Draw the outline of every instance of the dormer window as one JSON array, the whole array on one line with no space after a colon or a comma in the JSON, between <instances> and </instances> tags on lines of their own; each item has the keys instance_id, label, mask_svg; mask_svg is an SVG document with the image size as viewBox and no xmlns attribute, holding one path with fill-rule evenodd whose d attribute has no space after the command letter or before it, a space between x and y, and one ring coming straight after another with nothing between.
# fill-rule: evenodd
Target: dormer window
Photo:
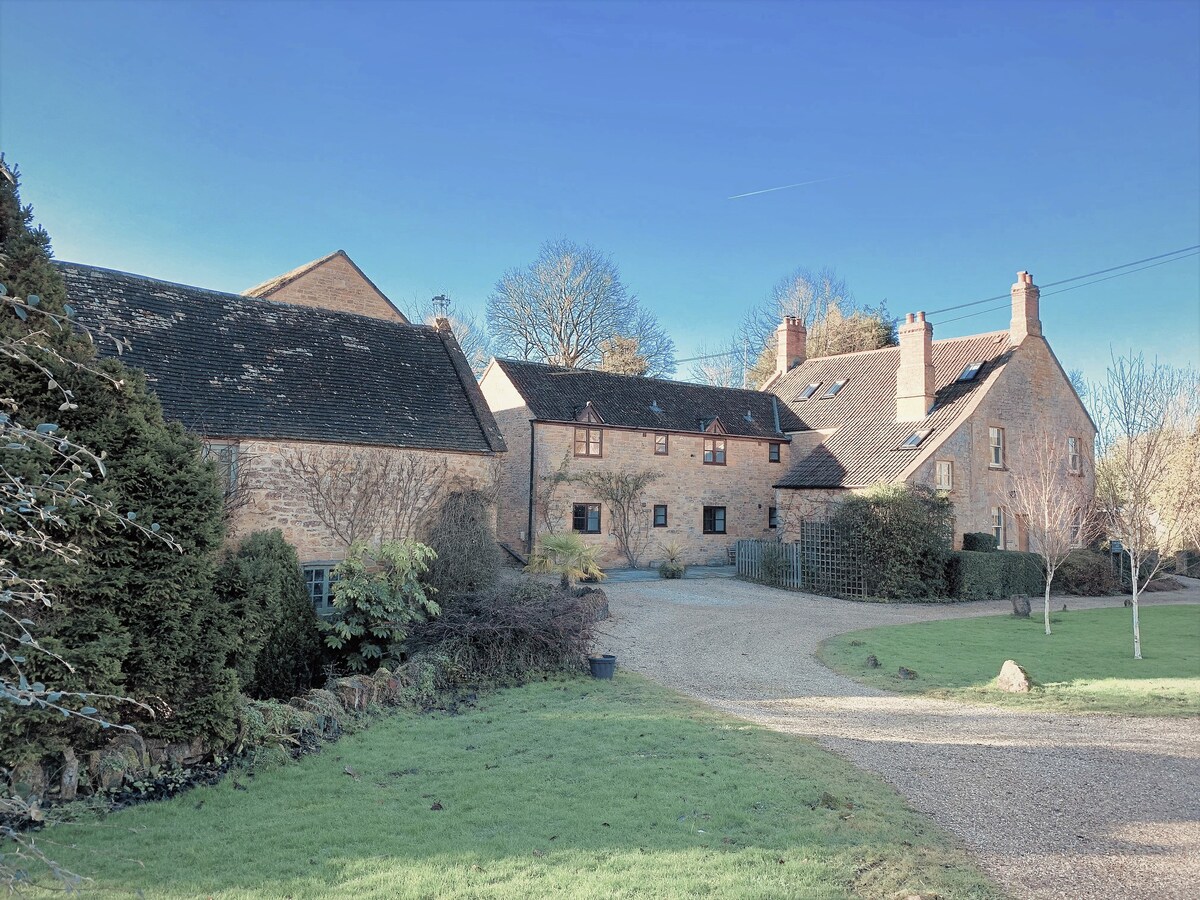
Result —
<instances>
[{"instance_id":1,"label":"dormer window","mask_svg":"<svg viewBox=\"0 0 1200 900\"><path fill-rule=\"evenodd\" d=\"M955 381L959 382L968 382L974 380L980 371L984 363L981 361L968 364L962 371Z\"/></svg>"},{"instance_id":2,"label":"dormer window","mask_svg":"<svg viewBox=\"0 0 1200 900\"><path fill-rule=\"evenodd\" d=\"M900 447L903 450L908 450L917 449L925 439L931 433L931 429L927 429L915 432L908 437Z\"/></svg>"},{"instance_id":3,"label":"dormer window","mask_svg":"<svg viewBox=\"0 0 1200 900\"><path fill-rule=\"evenodd\" d=\"M797 399L800 400L807 400L811 398L821 386L821 382L814 382L807 385L805 389L801 393Z\"/></svg>"},{"instance_id":4,"label":"dormer window","mask_svg":"<svg viewBox=\"0 0 1200 900\"><path fill-rule=\"evenodd\" d=\"M839 381L832 383L820 399L829 399L835 397L847 383L847 379L844 379Z\"/></svg>"}]
</instances>

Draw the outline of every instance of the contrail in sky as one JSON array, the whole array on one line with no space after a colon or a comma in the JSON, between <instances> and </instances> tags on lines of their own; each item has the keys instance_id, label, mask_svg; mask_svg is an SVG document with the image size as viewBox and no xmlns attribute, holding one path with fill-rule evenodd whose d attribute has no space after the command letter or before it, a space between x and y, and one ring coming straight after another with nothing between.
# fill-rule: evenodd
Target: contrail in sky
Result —
<instances>
[{"instance_id":1,"label":"contrail in sky","mask_svg":"<svg viewBox=\"0 0 1200 900\"><path fill-rule=\"evenodd\" d=\"M727 198L729 200L737 199L778 191L829 181L832 178L823 178L804 182L744 193L732 196Z\"/></svg>"}]
</instances>

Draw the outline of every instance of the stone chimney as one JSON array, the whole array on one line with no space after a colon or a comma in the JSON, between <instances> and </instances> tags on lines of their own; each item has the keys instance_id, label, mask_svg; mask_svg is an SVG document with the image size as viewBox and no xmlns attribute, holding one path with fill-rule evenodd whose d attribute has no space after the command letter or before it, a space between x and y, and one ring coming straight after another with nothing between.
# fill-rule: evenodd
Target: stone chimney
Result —
<instances>
[{"instance_id":1,"label":"stone chimney","mask_svg":"<svg viewBox=\"0 0 1200 900\"><path fill-rule=\"evenodd\" d=\"M804 362L806 358L806 344L807 334L805 326L799 317L787 316L776 330L777 358L775 377L781 376Z\"/></svg>"},{"instance_id":2,"label":"stone chimney","mask_svg":"<svg viewBox=\"0 0 1200 900\"><path fill-rule=\"evenodd\" d=\"M1017 273L1017 282L1011 287L1012 305L1012 317L1010 327L1010 342L1014 345L1020 344L1027 335L1041 336L1042 332L1039 309L1040 290L1033 282L1030 273L1023 271Z\"/></svg>"},{"instance_id":3,"label":"stone chimney","mask_svg":"<svg viewBox=\"0 0 1200 900\"><path fill-rule=\"evenodd\" d=\"M934 404L935 383L932 359L932 325L926 321L925 312L918 312L915 317L910 312L898 330L900 361L897 373L896 401L898 422L923 420Z\"/></svg>"}]
</instances>

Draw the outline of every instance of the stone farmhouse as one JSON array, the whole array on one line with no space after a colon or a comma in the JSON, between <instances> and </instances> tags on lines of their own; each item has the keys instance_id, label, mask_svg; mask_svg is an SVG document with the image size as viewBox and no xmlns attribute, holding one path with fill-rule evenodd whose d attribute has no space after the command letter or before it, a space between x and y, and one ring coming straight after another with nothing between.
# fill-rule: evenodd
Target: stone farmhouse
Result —
<instances>
[{"instance_id":1,"label":"stone farmhouse","mask_svg":"<svg viewBox=\"0 0 1200 900\"><path fill-rule=\"evenodd\" d=\"M774 394L498 359L493 359L481 377L481 389L509 447L501 469L498 506L498 536L502 543L528 554L540 533L575 530L600 551L602 564L625 565L611 529L612 511L577 483L565 483L548 496L546 482L561 471L573 476L595 471L651 471L659 476L647 489L644 511L653 542L646 559L662 559L661 545L677 543L691 562L726 559L729 546L739 538L763 538L774 534L775 483L788 471L790 434L804 427Z\"/></svg>"},{"instance_id":2,"label":"stone farmhouse","mask_svg":"<svg viewBox=\"0 0 1200 900\"><path fill-rule=\"evenodd\" d=\"M504 440L480 392L475 377L445 319L434 326L412 325L341 250L238 295L186 286L85 265L58 263L70 300L83 324L129 342L123 361L145 372L167 415L202 437L208 451L219 460L230 499L230 539L261 529L279 528L298 552L318 611L330 608L329 571L344 555L347 543L314 512L309 486L296 467L296 459L349 459L368 452L392 467L406 466L414 476L433 471L444 485L490 489L497 456L505 451ZM97 341L102 352L113 353L111 342Z\"/></svg>"},{"instance_id":3,"label":"stone farmhouse","mask_svg":"<svg viewBox=\"0 0 1200 900\"><path fill-rule=\"evenodd\" d=\"M1072 473L1092 489L1095 427L1041 331L1038 289L1024 271L1013 288L1010 330L936 341L924 313L909 315L899 329L899 347L807 360L802 321L788 317L777 330L777 370L762 391L747 391L562 368L512 360L493 360L481 379L482 390L510 449L502 465L498 520L499 540L528 552L543 531L575 530L600 551L603 563L622 563L606 508L577 483L567 483L549 497L542 486L557 471L652 471L661 475L645 493L646 519L656 544L680 543L690 564L723 561L737 540L773 536L791 540L800 519L827 516L831 505L848 494L884 482L922 485L945 493L955 504L957 542L965 532L991 532L1002 549L1027 549L1027 535L1007 510L1010 477L1028 463L1022 450L1047 435L1062 442Z\"/></svg>"}]
</instances>

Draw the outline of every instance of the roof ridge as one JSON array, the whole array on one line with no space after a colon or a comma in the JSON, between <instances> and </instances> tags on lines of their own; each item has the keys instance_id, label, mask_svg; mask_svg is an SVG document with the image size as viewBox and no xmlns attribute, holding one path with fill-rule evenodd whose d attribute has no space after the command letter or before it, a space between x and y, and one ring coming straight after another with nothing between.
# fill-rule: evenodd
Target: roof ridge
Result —
<instances>
[{"instance_id":1,"label":"roof ridge","mask_svg":"<svg viewBox=\"0 0 1200 900\"><path fill-rule=\"evenodd\" d=\"M683 385L691 387L751 394L758 396L771 396L771 392L754 389L713 385L700 382L646 376L630 375L586 368L577 368L525 360L520 360L496 356L496 361L501 364L509 363L537 367L547 369L555 369L567 372L577 372L617 378L634 379L648 382Z\"/></svg>"},{"instance_id":2,"label":"roof ridge","mask_svg":"<svg viewBox=\"0 0 1200 900\"><path fill-rule=\"evenodd\" d=\"M114 269L88 264L55 259L53 263L58 266L69 266L128 277L128 278L196 291L240 302L268 304L275 308L283 308L291 310L302 310L305 314L347 317L357 320L363 319L389 326L430 330L436 330L434 326L416 322L392 320L324 307L291 304L264 297L215 289Z\"/></svg>"}]
</instances>

